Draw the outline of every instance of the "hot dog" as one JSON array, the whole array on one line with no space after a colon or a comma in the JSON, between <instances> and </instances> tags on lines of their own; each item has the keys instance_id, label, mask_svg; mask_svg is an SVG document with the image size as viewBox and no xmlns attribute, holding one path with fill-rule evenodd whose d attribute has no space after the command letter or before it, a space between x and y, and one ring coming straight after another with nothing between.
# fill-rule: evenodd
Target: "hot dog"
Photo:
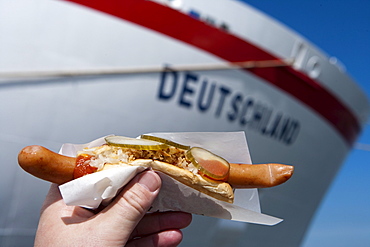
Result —
<instances>
[{"instance_id":1,"label":"hot dog","mask_svg":"<svg viewBox=\"0 0 370 247\"><path fill-rule=\"evenodd\" d=\"M276 186L285 182L293 175L294 167L290 165L285 165L273 163L265 164L238 164L230 163L229 177L227 182L231 184L235 188L266 188Z\"/></svg>"},{"instance_id":2,"label":"hot dog","mask_svg":"<svg viewBox=\"0 0 370 247\"><path fill-rule=\"evenodd\" d=\"M54 183L58 184L62 184L71 181L73 178L74 171L76 164L76 157L70 157L58 154L44 147L36 145L31 145L33 146L28 146L22 149L18 155L18 162L21 167L27 172L41 179Z\"/></svg>"},{"instance_id":3,"label":"hot dog","mask_svg":"<svg viewBox=\"0 0 370 247\"><path fill-rule=\"evenodd\" d=\"M228 166L226 175L222 175L216 176L219 170L223 174L223 165L215 165L221 168L217 170L207 169L197 169L197 167L192 166L192 162L182 160L181 166L190 166L190 169L185 169L177 164L173 163L172 159L184 159L183 155L185 147L172 147L166 151L146 150L141 150L137 148L128 148L120 146L108 145L85 150L77 154L77 158L64 156L53 152L41 146L29 146L24 148L18 155L18 163L24 170L37 177L58 184L62 184L80 176L105 169L111 165L116 163L144 166L166 173L177 180L204 193L223 201L233 202L233 188L262 188L275 186L285 182L292 176L293 170L293 166L278 164L262 164L256 165L227 163ZM117 161L117 152L121 153L124 149L125 162Z\"/></svg>"}]
</instances>

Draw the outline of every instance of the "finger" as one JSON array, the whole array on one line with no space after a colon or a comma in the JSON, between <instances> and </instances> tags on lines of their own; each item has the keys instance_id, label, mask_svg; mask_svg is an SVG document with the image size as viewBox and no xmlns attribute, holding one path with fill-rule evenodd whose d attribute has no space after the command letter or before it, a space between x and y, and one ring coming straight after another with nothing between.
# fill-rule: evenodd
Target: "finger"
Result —
<instances>
[{"instance_id":1,"label":"finger","mask_svg":"<svg viewBox=\"0 0 370 247\"><path fill-rule=\"evenodd\" d=\"M192 215L188 213L180 212L164 212L162 213L152 213L146 214L140 222L132 233L131 238L139 237L171 229L181 229L187 227L191 223L192 219Z\"/></svg>"},{"instance_id":2,"label":"finger","mask_svg":"<svg viewBox=\"0 0 370 247\"><path fill-rule=\"evenodd\" d=\"M112 203L99 214L98 218L103 218L102 221L109 222L109 228L115 228L124 232L132 232L141 218L143 217L150 207L158 193L161 185L160 177L154 171L146 171L136 176L123 190Z\"/></svg>"},{"instance_id":3,"label":"finger","mask_svg":"<svg viewBox=\"0 0 370 247\"><path fill-rule=\"evenodd\" d=\"M42 207L41 211L43 211L52 204L53 204L58 201L62 199L61 195L59 191L58 185L53 183L52 183L50 187L46 197L42 206Z\"/></svg>"},{"instance_id":4,"label":"finger","mask_svg":"<svg viewBox=\"0 0 370 247\"><path fill-rule=\"evenodd\" d=\"M128 242L125 246L128 247L174 247L179 245L182 240L183 236L181 231L179 230L167 230L169 231L165 231L150 235L149 235L145 237L134 239Z\"/></svg>"},{"instance_id":5,"label":"finger","mask_svg":"<svg viewBox=\"0 0 370 247\"><path fill-rule=\"evenodd\" d=\"M51 184L49 191L42 206L41 211L41 216L48 217L48 214L54 215L54 218L58 217L63 219L64 223L68 224L71 223L82 222L87 219L94 215L94 213L86 209L79 207L71 206L67 206L62 199L59 189L57 184Z\"/></svg>"}]
</instances>

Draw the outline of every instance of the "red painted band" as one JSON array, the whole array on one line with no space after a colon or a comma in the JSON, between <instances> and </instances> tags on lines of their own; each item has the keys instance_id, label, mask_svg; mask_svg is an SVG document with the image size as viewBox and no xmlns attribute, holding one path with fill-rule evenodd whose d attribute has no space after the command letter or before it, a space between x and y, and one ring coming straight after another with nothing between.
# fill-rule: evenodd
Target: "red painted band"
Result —
<instances>
[{"instance_id":1,"label":"red painted band","mask_svg":"<svg viewBox=\"0 0 370 247\"><path fill-rule=\"evenodd\" d=\"M248 42L228 33L166 6L146 0L68 0L106 13L168 36L214 55L229 62L257 61L262 60L274 60L278 58ZM318 83L301 72L298 71L289 66L284 67L277 67L248 69L248 71L261 78L267 82L286 92L300 101L327 120L341 135L349 145L353 144L360 130L360 125L357 119L354 115L345 105L326 89Z\"/></svg>"}]
</instances>

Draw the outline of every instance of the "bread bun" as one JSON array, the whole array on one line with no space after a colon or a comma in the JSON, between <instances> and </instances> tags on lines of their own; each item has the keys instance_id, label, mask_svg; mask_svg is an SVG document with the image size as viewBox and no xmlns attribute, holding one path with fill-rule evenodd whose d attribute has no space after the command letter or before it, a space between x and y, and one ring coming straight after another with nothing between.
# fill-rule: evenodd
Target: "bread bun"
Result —
<instances>
[{"instance_id":1,"label":"bread bun","mask_svg":"<svg viewBox=\"0 0 370 247\"><path fill-rule=\"evenodd\" d=\"M138 159L133 161L129 162L129 165L138 166L149 167L156 171L164 173L168 175L174 179L192 188L210 196L216 199L230 203L232 203L234 198L233 188L228 183L224 182L211 180L201 176L202 175L195 174L185 169L163 162L155 160L147 159Z\"/></svg>"}]
</instances>

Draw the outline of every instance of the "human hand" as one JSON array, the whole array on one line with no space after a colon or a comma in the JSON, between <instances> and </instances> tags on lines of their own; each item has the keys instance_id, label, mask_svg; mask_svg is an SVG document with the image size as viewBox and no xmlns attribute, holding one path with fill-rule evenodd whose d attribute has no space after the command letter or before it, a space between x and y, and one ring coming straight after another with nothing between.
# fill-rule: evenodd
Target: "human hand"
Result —
<instances>
[{"instance_id":1,"label":"human hand","mask_svg":"<svg viewBox=\"0 0 370 247\"><path fill-rule=\"evenodd\" d=\"M158 193L161 185L160 177L154 171L147 171L136 176L108 206L96 214L89 210L75 206L67 206L62 199L57 185L52 184L41 211L41 215L35 241L35 246L143 246L147 247L156 246L161 247L172 246L176 246L182 241L182 234L180 230L190 224L191 220L191 214L180 212L146 213L147 212Z\"/></svg>"}]
</instances>

